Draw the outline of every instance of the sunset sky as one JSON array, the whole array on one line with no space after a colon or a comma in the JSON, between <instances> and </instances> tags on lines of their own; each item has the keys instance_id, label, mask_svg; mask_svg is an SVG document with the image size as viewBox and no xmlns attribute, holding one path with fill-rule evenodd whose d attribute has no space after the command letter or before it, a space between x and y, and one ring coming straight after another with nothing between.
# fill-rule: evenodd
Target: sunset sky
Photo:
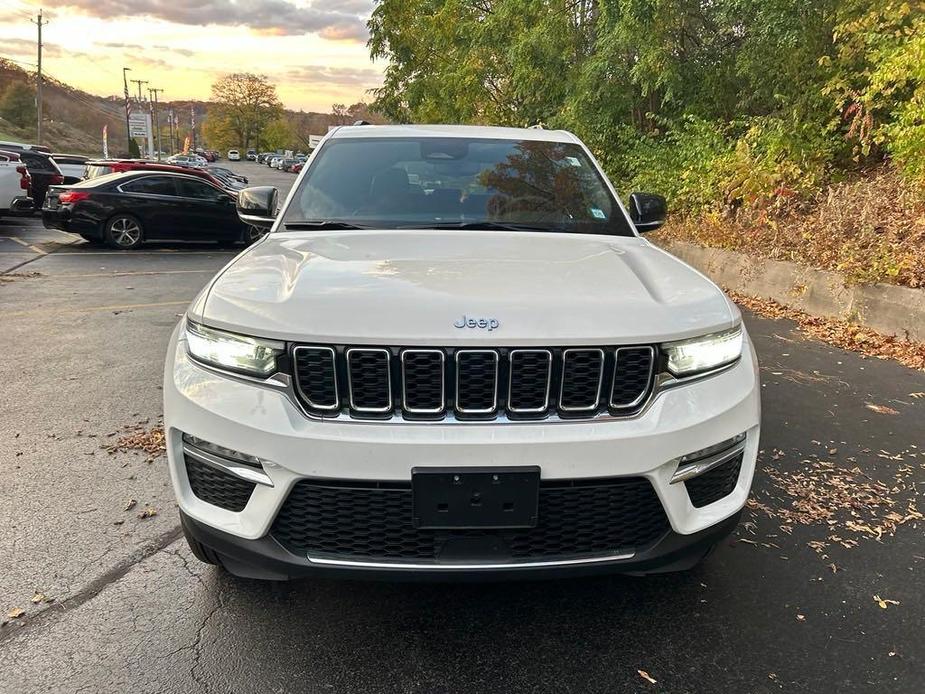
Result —
<instances>
[{"instance_id":1,"label":"sunset sky","mask_svg":"<svg viewBox=\"0 0 925 694\"><path fill-rule=\"evenodd\" d=\"M246 71L264 74L276 83L281 100L287 108L329 112L332 103L351 103L372 98L365 91L380 84L383 65L371 63L366 46L367 34L365 23L373 6L373 0L42 0L1 0L0 5L0 57L10 58L31 71L36 59L36 26L31 22L41 5L49 22L43 29L43 70L55 78L101 96L122 93L122 66L133 68L129 78L150 80L148 87L165 88L160 99L208 99L212 82L221 74Z\"/></svg>"}]
</instances>

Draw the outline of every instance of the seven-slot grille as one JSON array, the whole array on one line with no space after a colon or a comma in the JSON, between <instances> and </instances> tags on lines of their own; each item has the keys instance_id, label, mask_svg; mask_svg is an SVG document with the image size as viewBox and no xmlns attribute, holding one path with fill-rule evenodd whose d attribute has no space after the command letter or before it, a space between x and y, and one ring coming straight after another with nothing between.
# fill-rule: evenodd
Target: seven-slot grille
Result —
<instances>
[{"instance_id":1,"label":"seven-slot grille","mask_svg":"<svg viewBox=\"0 0 925 694\"><path fill-rule=\"evenodd\" d=\"M450 414L459 419L491 419L503 414L514 420L541 419L554 414L564 418L587 418L607 413L624 417L638 412L652 393L657 355L652 346L565 348L519 348L509 349L344 347L300 345L292 349L296 391L305 408L313 414L362 418L440 419Z\"/></svg>"}]
</instances>

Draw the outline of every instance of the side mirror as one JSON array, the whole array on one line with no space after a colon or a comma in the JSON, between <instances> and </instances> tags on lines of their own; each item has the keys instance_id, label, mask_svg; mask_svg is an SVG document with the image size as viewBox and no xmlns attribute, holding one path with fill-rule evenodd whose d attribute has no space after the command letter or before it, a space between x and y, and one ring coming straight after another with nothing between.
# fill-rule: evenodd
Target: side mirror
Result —
<instances>
[{"instance_id":1,"label":"side mirror","mask_svg":"<svg viewBox=\"0 0 925 694\"><path fill-rule=\"evenodd\" d=\"M278 188L269 186L254 187L244 188L238 192L236 207L239 218L245 223L262 228L270 228L274 223L277 211L278 195Z\"/></svg>"},{"instance_id":2,"label":"side mirror","mask_svg":"<svg viewBox=\"0 0 925 694\"><path fill-rule=\"evenodd\" d=\"M656 194L635 192L631 194L629 209L631 219L639 232L644 233L659 228L664 223L667 213L667 206L665 198Z\"/></svg>"}]
</instances>

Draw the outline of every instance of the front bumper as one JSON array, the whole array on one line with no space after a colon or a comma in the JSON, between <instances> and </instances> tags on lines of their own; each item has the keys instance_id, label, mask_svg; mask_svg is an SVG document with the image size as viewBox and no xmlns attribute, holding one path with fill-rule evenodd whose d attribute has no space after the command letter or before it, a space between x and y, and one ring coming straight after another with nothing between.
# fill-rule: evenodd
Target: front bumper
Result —
<instances>
[{"instance_id":1,"label":"front bumper","mask_svg":"<svg viewBox=\"0 0 925 694\"><path fill-rule=\"evenodd\" d=\"M295 483L304 479L408 482L414 467L540 466L542 480L620 477L644 477L650 482L670 524L670 532L653 545L590 563L497 567L490 569L520 575L537 571L580 573L599 570L650 571L657 565L672 565L683 554L699 558L715 538L729 532L746 501L754 472L759 440L760 401L757 365L750 343L739 363L721 373L661 392L641 415L623 420L510 423L414 423L309 420L283 392L220 375L190 360L176 332L168 349L164 388L168 458L171 477L186 527L206 545L244 565L262 565L281 575L300 575L314 570L430 574L479 574L479 566L369 566L362 563L334 566L286 551L269 533L274 521ZM240 511L230 511L203 501L192 492L183 454L183 433L260 458L270 485L258 484ZM715 502L695 507L683 483L672 483L681 456L742 434L746 433L742 462L732 492Z\"/></svg>"}]
</instances>

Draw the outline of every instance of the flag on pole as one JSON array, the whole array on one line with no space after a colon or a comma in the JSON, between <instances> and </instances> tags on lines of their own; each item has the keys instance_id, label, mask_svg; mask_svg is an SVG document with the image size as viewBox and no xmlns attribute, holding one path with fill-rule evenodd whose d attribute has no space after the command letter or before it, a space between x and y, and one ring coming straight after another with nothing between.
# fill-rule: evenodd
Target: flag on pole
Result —
<instances>
[{"instance_id":1,"label":"flag on pole","mask_svg":"<svg viewBox=\"0 0 925 694\"><path fill-rule=\"evenodd\" d=\"M187 136L184 141L184 145L183 152L188 154L190 150L191 140L190 136Z\"/></svg>"}]
</instances>

